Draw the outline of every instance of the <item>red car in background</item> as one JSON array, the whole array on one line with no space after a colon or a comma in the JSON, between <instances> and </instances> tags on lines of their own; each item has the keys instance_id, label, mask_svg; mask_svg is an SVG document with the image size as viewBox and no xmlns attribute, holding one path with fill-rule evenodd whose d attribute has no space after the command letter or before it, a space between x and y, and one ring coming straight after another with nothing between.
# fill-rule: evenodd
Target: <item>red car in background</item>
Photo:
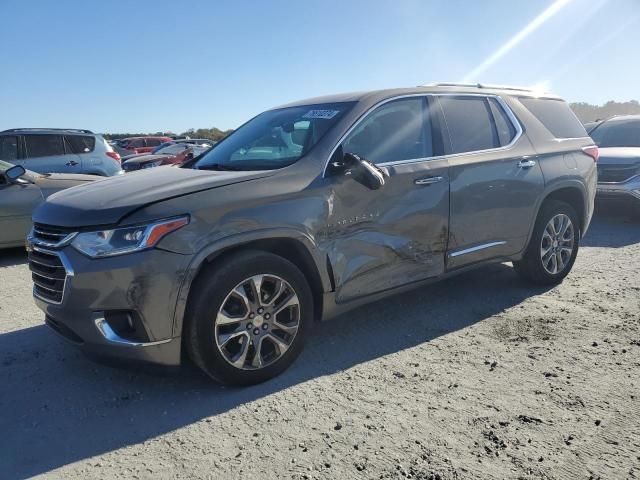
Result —
<instances>
[{"instance_id":1,"label":"red car in background","mask_svg":"<svg viewBox=\"0 0 640 480\"><path fill-rule=\"evenodd\" d=\"M172 141L171 137L159 136L148 136L144 137L132 137L121 140L113 147L121 156L125 156L133 154L147 153L163 143Z\"/></svg>"},{"instance_id":2,"label":"red car in background","mask_svg":"<svg viewBox=\"0 0 640 480\"><path fill-rule=\"evenodd\" d=\"M123 158L122 165L123 170L127 172L150 168L165 165L179 165L199 155L212 147L215 142L198 144L180 143L174 143L160 149L154 154L133 155L128 158Z\"/></svg>"}]
</instances>

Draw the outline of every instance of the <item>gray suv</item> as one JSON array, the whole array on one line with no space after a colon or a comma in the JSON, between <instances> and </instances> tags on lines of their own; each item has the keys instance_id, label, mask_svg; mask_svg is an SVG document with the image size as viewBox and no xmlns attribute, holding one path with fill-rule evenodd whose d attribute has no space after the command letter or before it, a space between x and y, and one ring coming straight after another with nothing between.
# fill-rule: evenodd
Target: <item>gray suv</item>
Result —
<instances>
[{"instance_id":1,"label":"gray suv","mask_svg":"<svg viewBox=\"0 0 640 480\"><path fill-rule=\"evenodd\" d=\"M22 165L25 169L40 173L67 173L88 174L102 176L111 176L123 173L120 164L120 157L106 141L102 136L95 134L88 130L70 129L55 129L22 128L0 131L0 159L17 165Z\"/></svg>"},{"instance_id":2,"label":"gray suv","mask_svg":"<svg viewBox=\"0 0 640 480\"><path fill-rule=\"evenodd\" d=\"M523 90L451 84L327 96L293 103L261 113L202 155L180 167L161 167L101 181L52 196L34 212L35 228L28 238L35 300L52 328L93 356L177 366L186 354L211 377L230 384L253 384L278 375L298 357L312 321L327 319L359 305L488 263L510 261L524 278L538 284L557 284L569 273L591 219L597 180L596 163L597 149L564 100Z\"/></svg>"}]
</instances>

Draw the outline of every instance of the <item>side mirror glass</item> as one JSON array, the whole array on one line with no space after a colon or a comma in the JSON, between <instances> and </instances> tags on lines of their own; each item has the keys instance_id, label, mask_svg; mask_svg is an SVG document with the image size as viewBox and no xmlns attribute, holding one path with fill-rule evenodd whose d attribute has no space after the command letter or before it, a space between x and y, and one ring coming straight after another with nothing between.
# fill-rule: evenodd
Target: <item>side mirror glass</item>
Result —
<instances>
[{"instance_id":1,"label":"side mirror glass","mask_svg":"<svg viewBox=\"0 0 640 480\"><path fill-rule=\"evenodd\" d=\"M24 175L25 175L26 171L25 168L19 165L16 165L6 170L4 173L5 176L9 182L13 182Z\"/></svg>"},{"instance_id":2,"label":"side mirror glass","mask_svg":"<svg viewBox=\"0 0 640 480\"><path fill-rule=\"evenodd\" d=\"M343 158L346 175L351 175L352 178L370 189L375 190L379 189L386 184L387 173L369 161L353 153L346 153Z\"/></svg>"}]
</instances>

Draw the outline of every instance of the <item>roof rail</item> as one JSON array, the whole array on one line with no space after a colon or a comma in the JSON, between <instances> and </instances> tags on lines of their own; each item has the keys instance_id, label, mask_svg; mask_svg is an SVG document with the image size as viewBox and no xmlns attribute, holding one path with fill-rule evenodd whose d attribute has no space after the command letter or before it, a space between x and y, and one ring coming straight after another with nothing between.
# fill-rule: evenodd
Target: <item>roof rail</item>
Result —
<instances>
[{"instance_id":1,"label":"roof rail","mask_svg":"<svg viewBox=\"0 0 640 480\"><path fill-rule=\"evenodd\" d=\"M93 134L93 132L89 130L83 129L61 128L16 128L12 129L8 129L1 132L0 133L4 133L24 131L52 131L71 132L89 134Z\"/></svg>"},{"instance_id":2,"label":"roof rail","mask_svg":"<svg viewBox=\"0 0 640 480\"><path fill-rule=\"evenodd\" d=\"M513 86L478 83L466 83L444 82L438 82L429 84L422 86L435 87L464 87L477 88L494 89L531 92L535 90L531 88Z\"/></svg>"}]
</instances>

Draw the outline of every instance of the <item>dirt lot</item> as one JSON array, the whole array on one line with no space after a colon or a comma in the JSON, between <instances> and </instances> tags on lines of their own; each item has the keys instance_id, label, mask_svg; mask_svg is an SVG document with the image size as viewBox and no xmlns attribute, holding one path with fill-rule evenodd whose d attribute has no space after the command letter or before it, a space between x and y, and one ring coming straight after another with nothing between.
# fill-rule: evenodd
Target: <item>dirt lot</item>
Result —
<instances>
[{"instance_id":1,"label":"dirt lot","mask_svg":"<svg viewBox=\"0 0 640 480\"><path fill-rule=\"evenodd\" d=\"M319 478L323 479L362 478L639 478L640 469L640 223L600 213L584 241L573 272L561 286L551 289L531 289L519 281L509 265L496 265L361 309L344 318L316 326L306 349L293 368L272 382L246 389L223 389L191 369L181 375L161 376L94 365L42 325L42 316L31 300L29 274L21 251L0 252L0 477L6 479L43 475L53 478Z\"/></svg>"}]
</instances>

